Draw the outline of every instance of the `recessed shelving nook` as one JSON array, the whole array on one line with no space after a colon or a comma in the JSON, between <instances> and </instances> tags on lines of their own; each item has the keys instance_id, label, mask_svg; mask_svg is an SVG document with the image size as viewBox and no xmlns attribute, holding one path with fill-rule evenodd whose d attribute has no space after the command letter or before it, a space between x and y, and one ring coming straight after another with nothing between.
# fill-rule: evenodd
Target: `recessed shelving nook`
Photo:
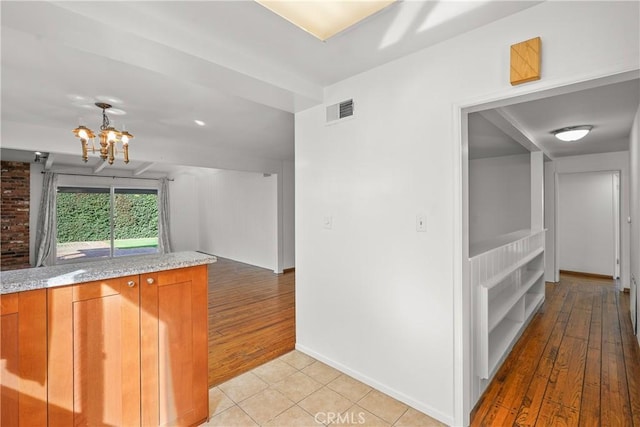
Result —
<instances>
[{"instance_id":1,"label":"recessed shelving nook","mask_svg":"<svg viewBox=\"0 0 640 427\"><path fill-rule=\"evenodd\" d=\"M476 297L476 336L477 340L476 371L480 378L489 379L507 354L536 310L544 300L544 230L533 232L526 230L519 230L478 245L472 250L485 249L469 259L472 286Z\"/></svg>"},{"instance_id":2,"label":"recessed shelving nook","mask_svg":"<svg viewBox=\"0 0 640 427\"><path fill-rule=\"evenodd\" d=\"M476 404L517 341L545 299L545 240L543 195L544 181L544 153L517 131L500 111L490 110L468 114L468 158L466 187L468 196L466 200L468 236L468 252L463 260L465 285L469 291L469 382L469 397L471 405Z\"/></svg>"}]
</instances>

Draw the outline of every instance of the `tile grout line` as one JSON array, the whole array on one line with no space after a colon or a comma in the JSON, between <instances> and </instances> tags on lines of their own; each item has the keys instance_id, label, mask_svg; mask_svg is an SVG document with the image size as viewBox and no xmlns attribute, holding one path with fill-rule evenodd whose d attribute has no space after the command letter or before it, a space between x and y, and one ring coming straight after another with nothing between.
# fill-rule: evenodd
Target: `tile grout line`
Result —
<instances>
[{"instance_id":1,"label":"tile grout line","mask_svg":"<svg viewBox=\"0 0 640 427\"><path fill-rule=\"evenodd\" d=\"M250 374L266 386L255 393L245 396L240 400L236 401L226 392L219 385L210 388L209 390L215 389L231 402L231 406L210 417L209 422L220 415L227 413L235 406L254 423L259 426L263 426L273 422L278 417L295 407L311 417L315 420L315 416L300 404L304 400L323 390L326 390L335 394L345 401L349 406L344 412L352 408L356 407L371 413L372 416L390 426L395 426L404 415L409 411L410 407L394 398L381 392L380 393L389 398L402 404L404 407L400 414L391 422L387 421L379 415L366 409L359 404L374 392L375 389L329 366L336 371L337 375L327 382L316 380L315 378L303 371L316 363L322 363L310 357L311 363L304 362L299 363L287 361L281 358L294 353L291 352L263 364L262 366L278 361L282 362L293 369L294 371L284 376L274 383L266 380L254 371L257 367L245 374ZM271 417L262 424L244 409L240 404L268 390L272 390L279 393L284 398L291 402L286 408ZM299 399L292 399L274 386L297 374L300 373L306 378L316 383L319 387L308 393ZM368 389L363 395L355 400L328 386L341 377L362 385ZM333 425L333 423L317 423L318 426L328 426Z\"/></svg>"}]
</instances>

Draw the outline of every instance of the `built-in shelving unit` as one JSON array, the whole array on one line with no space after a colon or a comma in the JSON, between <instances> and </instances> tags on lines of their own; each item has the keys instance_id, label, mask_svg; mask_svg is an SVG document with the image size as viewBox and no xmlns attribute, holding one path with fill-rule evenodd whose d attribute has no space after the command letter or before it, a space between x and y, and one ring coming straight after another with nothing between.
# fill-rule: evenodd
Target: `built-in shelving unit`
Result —
<instances>
[{"instance_id":1,"label":"built-in shelving unit","mask_svg":"<svg viewBox=\"0 0 640 427\"><path fill-rule=\"evenodd\" d=\"M475 297L476 329L476 371L479 378L490 379L508 353L535 311L544 302L544 256L545 234L544 230L537 231L521 230L476 245L470 248L470 278Z\"/></svg>"}]
</instances>

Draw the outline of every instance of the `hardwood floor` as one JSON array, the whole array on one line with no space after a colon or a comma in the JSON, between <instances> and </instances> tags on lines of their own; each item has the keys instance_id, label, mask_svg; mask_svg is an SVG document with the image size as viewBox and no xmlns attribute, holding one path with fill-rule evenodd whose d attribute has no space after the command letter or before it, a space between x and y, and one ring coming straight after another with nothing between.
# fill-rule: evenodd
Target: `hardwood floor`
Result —
<instances>
[{"instance_id":1,"label":"hardwood floor","mask_svg":"<svg viewBox=\"0 0 640 427\"><path fill-rule=\"evenodd\" d=\"M295 343L295 272L288 272L277 276L273 271L218 257L217 262L209 266L209 290L208 294L209 322L209 369L208 378L210 388L294 349Z\"/></svg>"},{"instance_id":2,"label":"hardwood floor","mask_svg":"<svg viewBox=\"0 0 640 427\"><path fill-rule=\"evenodd\" d=\"M629 294L616 292L613 281L562 274L560 284L546 284L546 301L534 318L495 377L478 404L472 417L472 426L548 426L552 425L601 426L640 426L640 350L633 334L629 311Z\"/></svg>"},{"instance_id":3,"label":"hardwood floor","mask_svg":"<svg viewBox=\"0 0 640 427\"><path fill-rule=\"evenodd\" d=\"M583 426L640 426L640 350L633 334L629 314L629 295L616 292L612 281L571 275L561 275L560 284L546 284L546 300L501 368L478 404L472 418L472 426L578 425ZM209 387L217 385L294 349L295 343L295 272L275 275L272 271L220 258L209 269Z\"/></svg>"}]
</instances>

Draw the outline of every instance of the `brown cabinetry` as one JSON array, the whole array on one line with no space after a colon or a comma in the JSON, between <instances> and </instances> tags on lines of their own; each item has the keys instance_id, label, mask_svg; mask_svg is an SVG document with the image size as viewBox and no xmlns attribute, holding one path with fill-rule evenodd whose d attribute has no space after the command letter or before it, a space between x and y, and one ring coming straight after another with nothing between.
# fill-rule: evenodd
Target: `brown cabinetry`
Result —
<instances>
[{"instance_id":1,"label":"brown cabinetry","mask_svg":"<svg viewBox=\"0 0 640 427\"><path fill-rule=\"evenodd\" d=\"M46 290L36 290L24 292L0 295L0 426L42 426L47 424L47 345Z\"/></svg>"},{"instance_id":2,"label":"brown cabinetry","mask_svg":"<svg viewBox=\"0 0 640 427\"><path fill-rule=\"evenodd\" d=\"M194 425L206 420L208 412L207 366L207 266L199 266L48 289L49 348L49 425Z\"/></svg>"},{"instance_id":3,"label":"brown cabinetry","mask_svg":"<svg viewBox=\"0 0 640 427\"><path fill-rule=\"evenodd\" d=\"M208 416L208 357L207 270L206 266L185 269L169 270L156 273L141 275L141 353L142 425L193 425L204 421Z\"/></svg>"}]
</instances>

